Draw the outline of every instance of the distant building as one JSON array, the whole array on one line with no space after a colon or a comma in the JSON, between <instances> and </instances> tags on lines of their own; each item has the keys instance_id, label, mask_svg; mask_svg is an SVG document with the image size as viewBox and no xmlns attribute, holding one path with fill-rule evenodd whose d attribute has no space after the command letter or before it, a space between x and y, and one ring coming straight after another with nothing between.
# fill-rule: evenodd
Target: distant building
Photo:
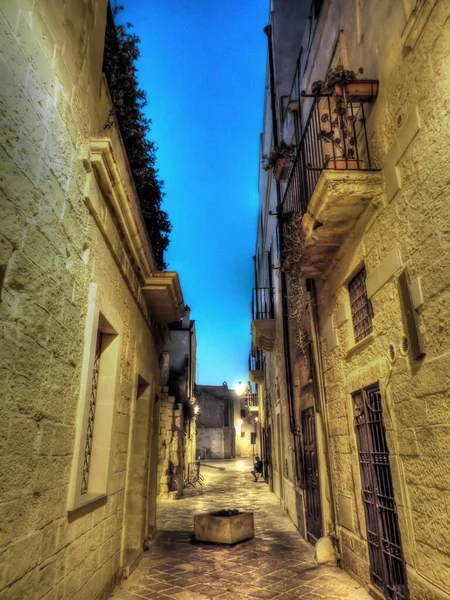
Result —
<instances>
[{"instance_id":1,"label":"distant building","mask_svg":"<svg viewBox=\"0 0 450 600\"><path fill-rule=\"evenodd\" d=\"M256 392L250 388L243 396L239 396L234 390L228 389L226 382L221 386L196 385L196 394L199 410L199 414L196 420L197 434L197 458L221 458L250 457L260 452L259 438L258 405Z\"/></svg>"},{"instance_id":2,"label":"distant building","mask_svg":"<svg viewBox=\"0 0 450 600\"><path fill-rule=\"evenodd\" d=\"M203 459L234 458L236 452L235 435L234 406L237 396L233 390L229 390L225 382L223 386L196 385L196 397L199 409L199 413L196 422L196 457Z\"/></svg>"},{"instance_id":3,"label":"distant building","mask_svg":"<svg viewBox=\"0 0 450 600\"><path fill-rule=\"evenodd\" d=\"M161 497L168 497L181 495L187 477L189 464L195 461L196 439L196 413L198 409L195 396L196 364L196 351L197 347L195 325L195 321L190 319L190 307L186 306L184 316L179 320L168 324L169 338L165 345L165 351L163 355L163 363L164 379L162 383L164 395L161 399L158 472L158 492Z\"/></svg>"},{"instance_id":4,"label":"distant building","mask_svg":"<svg viewBox=\"0 0 450 600\"><path fill-rule=\"evenodd\" d=\"M260 144L262 164L259 179L260 210L257 226L250 376L259 381L263 456L268 466L270 484L301 533L311 543L328 536L343 567L377 596L398 600L450 599L450 515L445 505L450 493L450 378L450 339L447 324L450 249L446 227L449 221L448 128L450 35L446 0L402 0L398 2L291 1L272 0L267 34L269 47L263 129Z\"/></svg>"}]
</instances>

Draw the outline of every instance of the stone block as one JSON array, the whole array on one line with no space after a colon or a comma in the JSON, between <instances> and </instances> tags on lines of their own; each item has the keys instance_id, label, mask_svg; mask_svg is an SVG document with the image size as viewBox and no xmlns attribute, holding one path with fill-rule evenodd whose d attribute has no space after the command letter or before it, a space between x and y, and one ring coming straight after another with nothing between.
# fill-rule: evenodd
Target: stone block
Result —
<instances>
[{"instance_id":1,"label":"stone block","mask_svg":"<svg viewBox=\"0 0 450 600\"><path fill-rule=\"evenodd\" d=\"M254 518L252 512L245 512L232 516L216 516L212 514L202 514L194 516L194 532L196 540L201 541L228 544L232 544L254 537Z\"/></svg>"},{"instance_id":2,"label":"stone block","mask_svg":"<svg viewBox=\"0 0 450 600\"><path fill-rule=\"evenodd\" d=\"M336 564L336 556L334 548L332 541L330 537L323 537L318 539L315 546L315 558L318 564Z\"/></svg>"}]
</instances>

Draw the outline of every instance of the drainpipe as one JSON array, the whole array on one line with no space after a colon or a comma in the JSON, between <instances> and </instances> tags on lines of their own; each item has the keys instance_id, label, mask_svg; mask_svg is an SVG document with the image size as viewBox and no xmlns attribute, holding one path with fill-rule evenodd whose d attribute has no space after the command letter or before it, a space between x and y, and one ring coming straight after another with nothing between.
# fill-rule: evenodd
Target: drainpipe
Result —
<instances>
[{"instance_id":1,"label":"drainpipe","mask_svg":"<svg viewBox=\"0 0 450 600\"><path fill-rule=\"evenodd\" d=\"M336 529L336 515L335 500L336 496L334 488L328 442L329 438L329 433L327 409L326 394L326 388L324 380L322 356L320 351L319 338L319 322L317 304L317 295L315 282L312 278L307 281L311 297L311 316L310 320L313 345L314 360L317 366L317 385L323 418L322 423L324 429L323 442L327 471L327 477L330 494L330 500L331 516L335 533L329 534L333 541L333 546L338 547L338 539Z\"/></svg>"},{"instance_id":2,"label":"drainpipe","mask_svg":"<svg viewBox=\"0 0 450 600\"><path fill-rule=\"evenodd\" d=\"M295 442L295 429L293 409L293 392L291 370L290 344L289 339L287 295L286 275L283 270L280 270L280 275L282 306L282 321L285 362L285 373L289 412L290 426L291 433L294 435L294 456L296 465L298 465L298 454L297 445ZM274 62L272 42L272 28L270 24L263 29L268 38L269 75L270 83L271 109L272 115L272 131L274 146L278 146L278 128L276 112L276 98L275 85ZM281 208L281 194L280 183L276 180L277 218L278 222L281 256L283 252L283 233Z\"/></svg>"}]
</instances>

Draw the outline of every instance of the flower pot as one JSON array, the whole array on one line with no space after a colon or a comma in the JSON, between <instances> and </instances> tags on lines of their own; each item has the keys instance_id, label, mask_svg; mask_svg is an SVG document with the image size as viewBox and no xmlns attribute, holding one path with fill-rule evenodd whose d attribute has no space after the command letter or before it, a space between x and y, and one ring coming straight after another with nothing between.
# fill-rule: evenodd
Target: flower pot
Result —
<instances>
[{"instance_id":1,"label":"flower pot","mask_svg":"<svg viewBox=\"0 0 450 600\"><path fill-rule=\"evenodd\" d=\"M345 97L348 102L371 102L377 98L379 82L378 80L354 80L356 81L351 81L344 84L335 84L333 90L333 96L336 98L340 98L344 96L344 88L345 90Z\"/></svg>"},{"instance_id":2,"label":"flower pot","mask_svg":"<svg viewBox=\"0 0 450 600\"><path fill-rule=\"evenodd\" d=\"M352 159L338 158L334 159L332 158L328 160L324 168L339 170L358 170L362 168L362 160L358 159Z\"/></svg>"},{"instance_id":3,"label":"flower pot","mask_svg":"<svg viewBox=\"0 0 450 600\"><path fill-rule=\"evenodd\" d=\"M276 161L276 165L274 171L274 175L276 180L280 182L280 181L284 181L287 177L289 173L291 162L290 158L286 157L281 157Z\"/></svg>"}]
</instances>

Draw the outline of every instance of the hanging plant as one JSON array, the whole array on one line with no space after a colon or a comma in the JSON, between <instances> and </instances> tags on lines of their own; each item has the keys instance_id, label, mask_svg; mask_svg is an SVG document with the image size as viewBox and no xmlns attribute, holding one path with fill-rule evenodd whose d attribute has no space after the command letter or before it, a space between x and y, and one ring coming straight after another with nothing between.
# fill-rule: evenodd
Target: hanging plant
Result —
<instances>
[{"instance_id":1,"label":"hanging plant","mask_svg":"<svg viewBox=\"0 0 450 600\"><path fill-rule=\"evenodd\" d=\"M284 143L286 142L281 142L279 146L275 147L268 155L263 155L261 160L263 169L266 171L273 170L277 165L278 160L284 158L289 159L289 163L291 163L295 155L295 146Z\"/></svg>"}]
</instances>

